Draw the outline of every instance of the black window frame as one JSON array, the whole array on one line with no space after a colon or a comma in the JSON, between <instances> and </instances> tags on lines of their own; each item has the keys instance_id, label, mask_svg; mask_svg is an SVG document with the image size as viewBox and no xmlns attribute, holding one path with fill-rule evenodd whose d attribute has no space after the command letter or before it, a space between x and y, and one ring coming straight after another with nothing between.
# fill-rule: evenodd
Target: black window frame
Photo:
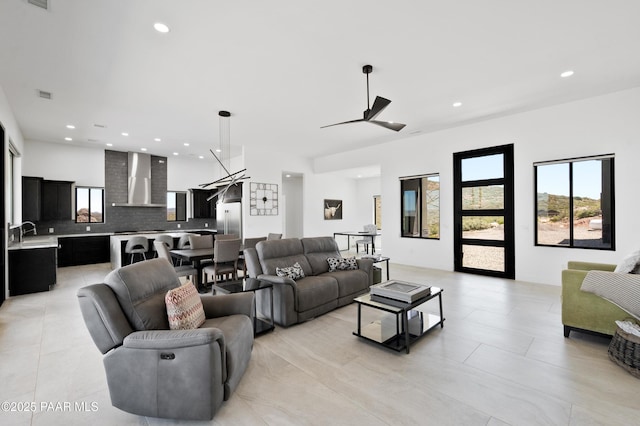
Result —
<instances>
[{"instance_id":1,"label":"black window frame","mask_svg":"<svg viewBox=\"0 0 640 426\"><path fill-rule=\"evenodd\" d=\"M75 223L88 224L105 223L105 192L104 187L86 186L76 186L74 193L75 198L74 209ZM88 192L87 196L88 202L88 210L89 218L91 218L92 209L91 204L91 190L101 190L102 208L101 215L102 221L92 221L84 222L78 221L78 190L87 190Z\"/></svg>"},{"instance_id":2,"label":"black window frame","mask_svg":"<svg viewBox=\"0 0 640 426\"><path fill-rule=\"evenodd\" d=\"M174 194L175 198L175 205L176 207L175 216L174 220L169 218L169 203L167 203L166 214L166 220L169 222L186 222L187 218L187 191L167 191L167 201L169 198L170 194Z\"/></svg>"},{"instance_id":3,"label":"black window frame","mask_svg":"<svg viewBox=\"0 0 640 426\"><path fill-rule=\"evenodd\" d=\"M441 236L440 203L438 201L438 237L433 237L427 232L427 236L423 236L423 229L422 220L424 216L423 210L427 209L427 204L423 197L424 191L422 181L431 177L438 177L438 183L440 183L440 173L429 173L420 175L400 177L400 196L401 200L400 207L400 216L401 220L400 229L400 234L401 238L413 238L433 240L439 240ZM417 197L416 198L416 216L417 226L419 231L417 235L405 231L408 225L404 215L405 211L405 188L410 186L416 188ZM439 187L438 191L442 191Z\"/></svg>"},{"instance_id":4,"label":"black window frame","mask_svg":"<svg viewBox=\"0 0 640 426\"><path fill-rule=\"evenodd\" d=\"M534 168L534 242L535 246L546 247L553 247L579 249L615 251L616 244L615 231L615 156L612 152L611 154L606 154L547 161L537 162L533 164ZM605 239L605 228L608 235L610 247L591 247L587 245L576 245L574 234L574 195L573 191L574 187L573 165L578 162L591 161L594 160L611 160L607 170L602 170L602 179L608 179L610 186L608 194L603 181L601 192L601 208L603 216L603 226L602 230L603 240ZM568 175L569 181L569 204L568 211L570 215L569 222L573 225L569 227L569 245L539 243L538 238L539 234L538 229L539 222L538 217L539 212L538 181L538 167L547 165L560 164L565 164L569 164L569 171ZM607 208L602 206L606 199L608 199L610 205ZM605 216L610 222L604 223Z\"/></svg>"}]
</instances>

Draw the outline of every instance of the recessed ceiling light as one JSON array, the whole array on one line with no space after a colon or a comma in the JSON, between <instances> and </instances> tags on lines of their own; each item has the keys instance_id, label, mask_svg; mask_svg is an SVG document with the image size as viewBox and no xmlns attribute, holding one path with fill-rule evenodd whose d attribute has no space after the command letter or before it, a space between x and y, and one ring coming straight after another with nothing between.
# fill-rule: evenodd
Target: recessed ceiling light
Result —
<instances>
[{"instance_id":1,"label":"recessed ceiling light","mask_svg":"<svg viewBox=\"0 0 640 426\"><path fill-rule=\"evenodd\" d=\"M362 178L362 175L358 174L360 175L357 175L357 178Z\"/></svg>"},{"instance_id":2,"label":"recessed ceiling light","mask_svg":"<svg viewBox=\"0 0 640 426\"><path fill-rule=\"evenodd\" d=\"M70 124L69 124L65 126L67 127L65 128L70 129L75 129L75 126Z\"/></svg>"},{"instance_id":3,"label":"recessed ceiling light","mask_svg":"<svg viewBox=\"0 0 640 426\"><path fill-rule=\"evenodd\" d=\"M189 145L189 143L183 143L185 144L183 145L188 147Z\"/></svg>"},{"instance_id":4,"label":"recessed ceiling light","mask_svg":"<svg viewBox=\"0 0 640 426\"><path fill-rule=\"evenodd\" d=\"M67 141L71 141L74 140L70 137L65 137L65 140Z\"/></svg>"},{"instance_id":5,"label":"recessed ceiling light","mask_svg":"<svg viewBox=\"0 0 640 426\"><path fill-rule=\"evenodd\" d=\"M572 76L574 73L574 71L570 70L568 70L564 72L559 75L563 78L564 78Z\"/></svg>"},{"instance_id":6,"label":"recessed ceiling light","mask_svg":"<svg viewBox=\"0 0 640 426\"><path fill-rule=\"evenodd\" d=\"M106 145L110 147L114 146L113 145L112 143L107 143Z\"/></svg>"},{"instance_id":7,"label":"recessed ceiling light","mask_svg":"<svg viewBox=\"0 0 640 426\"><path fill-rule=\"evenodd\" d=\"M173 153L174 156L178 156L179 154L176 152Z\"/></svg>"},{"instance_id":8,"label":"recessed ceiling light","mask_svg":"<svg viewBox=\"0 0 640 426\"><path fill-rule=\"evenodd\" d=\"M290 178L291 176L292 175L288 174L284 176L287 178Z\"/></svg>"},{"instance_id":9,"label":"recessed ceiling light","mask_svg":"<svg viewBox=\"0 0 640 426\"><path fill-rule=\"evenodd\" d=\"M121 135L124 136L129 136L129 133L126 132L122 132Z\"/></svg>"},{"instance_id":10,"label":"recessed ceiling light","mask_svg":"<svg viewBox=\"0 0 640 426\"><path fill-rule=\"evenodd\" d=\"M147 151L147 148L143 148L145 147L141 148L141 151Z\"/></svg>"},{"instance_id":11,"label":"recessed ceiling light","mask_svg":"<svg viewBox=\"0 0 640 426\"><path fill-rule=\"evenodd\" d=\"M204 156L201 155L197 157L200 159L204 159Z\"/></svg>"},{"instance_id":12,"label":"recessed ceiling light","mask_svg":"<svg viewBox=\"0 0 640 426\"><path fill-rule=\"evenodd\" d=\"M220 151L221 153L221 149L216 149L215 151L219 153Z\"/></svg>"},{"instance_id":13,"label":"recessed ceiling light","mask_svg":"<svg viewBox=\"0 0 640 426\"><path fill-rule=\"evenodd\" d=\"M462 103L458 101L456 103L455 101L452 105L452 106L457 108L458 107L462 106Z\"/></svg>"},{"instance_id":14,"label":"recessed ceiling light","mask_svg":"<svg viewBox=\"0 0 640 426\"><path fill-rule=\"evenodd\" d=\"M170 31L169 27L165 24L160 22L156 22L153 26L155 30L161 33L167 33Z\"/></svg>"},{"instance_id":15,"label":"recessed ceiling light","mask_svg":"<svg viewBox=\"0 0 640 426\"><path fill-rule=\"evenodd\" d=\"M162 140L159 138L154 138L154 141L159 142Z\"/></svg>"}]
</instances>

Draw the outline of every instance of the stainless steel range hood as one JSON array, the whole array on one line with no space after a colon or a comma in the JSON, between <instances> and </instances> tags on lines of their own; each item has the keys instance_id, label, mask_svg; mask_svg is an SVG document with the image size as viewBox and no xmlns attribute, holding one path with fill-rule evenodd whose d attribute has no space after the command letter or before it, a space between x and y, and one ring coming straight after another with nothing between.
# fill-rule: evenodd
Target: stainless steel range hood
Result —
<instances>
[{"instance_id":1,"label":"stainless steel range hood","mask_svg":"<svg viewBox=\"0 0 640 426\"><path fill-rule=\"evenodd\" d=\"M124 207L166 207L166 204L151 204L151 155L142 153L132 152L128 152L128 192L127 203L114 203L113 206Z\"/></svg>"}]
</instances>

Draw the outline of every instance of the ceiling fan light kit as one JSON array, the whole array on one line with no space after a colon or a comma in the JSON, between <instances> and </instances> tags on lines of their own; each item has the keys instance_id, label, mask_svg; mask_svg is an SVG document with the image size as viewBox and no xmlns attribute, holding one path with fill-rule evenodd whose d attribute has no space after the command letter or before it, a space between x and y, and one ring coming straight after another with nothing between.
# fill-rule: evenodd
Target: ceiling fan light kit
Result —
<instances>
[{"instance_id":1,"label":"ceiling fan light kit","mask_svg":"<svg viewBox=\"0 0 640 426\"><path fill-rule=\"evenodd\" d=\"M360 122L368 122L395 131L399 131L406 126L405 124L388 121L373 120L392 102L385 98L378 96L374 99L373 107L370 106L369 97L369 75L373 70L373 65L363 65L362 72L366 75L367 97L367 108L363 113L363 118L359 119L342 122L320 127L323 128L339 125Z\"/></svg>"}]
</instances>

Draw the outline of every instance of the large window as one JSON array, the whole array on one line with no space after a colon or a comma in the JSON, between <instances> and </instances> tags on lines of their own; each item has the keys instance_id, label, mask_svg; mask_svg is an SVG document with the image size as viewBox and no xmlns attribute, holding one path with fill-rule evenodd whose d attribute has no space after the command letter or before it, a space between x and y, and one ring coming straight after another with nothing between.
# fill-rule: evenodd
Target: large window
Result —
<instances>
[{"instance_id":1,"label":"large window","mask_svg":"<svg viewBox=\"0 0 640 426\"><path fill-rule=\"evenodd\" d=\"M427 175L401 178L401 207L402 211L401 220L402 237L423 238L440 239L440 189L439 174L431 174Z\"/></svg>"},{"instance_id":2,"label":"large window","mask_svg":"<svg viewBox=\"0 0 640 426\"><path fill-rule=\"evenodd\" d=\"M536 184L536 245L614 250L614 161L613 154L599 156L535 163L534 167Z\"/></svg>"},{"instance_id":3,"label":"large window","mask_svg":"<svg viewBox=\"0 0 640 426\"><path fill-rule=\"evenodd\" d=\"M102 188L80 187L76 187L76 223L104 223L103 211L104 189Z\"/></svg>"},{"instance_id":4,"label":"large window","mask_svg":"<svg viewBox=\"0 0 640 426\"><path fill-rule=\"evenodd\" d=\"M171 192L167 192L167 221L186 221L186 200L187 192Z\"/></svg>"}]
</instances>

